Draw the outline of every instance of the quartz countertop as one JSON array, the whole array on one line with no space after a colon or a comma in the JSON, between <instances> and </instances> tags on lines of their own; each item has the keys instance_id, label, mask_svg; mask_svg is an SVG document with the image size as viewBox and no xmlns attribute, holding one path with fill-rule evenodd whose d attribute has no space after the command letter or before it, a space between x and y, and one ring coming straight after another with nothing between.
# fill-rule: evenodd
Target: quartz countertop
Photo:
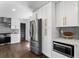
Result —
<instances>
[{"instance_id":1,"label":"quartz countertop","mask_svg":"<svg viewBox=\"0 0 79 59\"><path fill-rule=\"evenodd\" d=\"M57 38L52 40L55 41L68 44L74 44L72 45L78 44L79 46L79 39L69 39L61 38Z\"/></svg>"}]
</instances>

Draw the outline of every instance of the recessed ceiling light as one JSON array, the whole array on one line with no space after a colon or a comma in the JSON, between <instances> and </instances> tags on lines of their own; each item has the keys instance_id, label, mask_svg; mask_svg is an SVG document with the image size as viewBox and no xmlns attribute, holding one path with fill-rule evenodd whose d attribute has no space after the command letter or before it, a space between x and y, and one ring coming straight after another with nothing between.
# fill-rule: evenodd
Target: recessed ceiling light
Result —
<instances>
[{"instance_id":1,"label":"recessed ceiling light","mask_svg":"<svg viewBox=\"0 0 79 59\"><path fill-rule=\"evenodd\" d=\"M12 9L13 12L17 10L16 9Z\"/></svg>"}]
</instances>

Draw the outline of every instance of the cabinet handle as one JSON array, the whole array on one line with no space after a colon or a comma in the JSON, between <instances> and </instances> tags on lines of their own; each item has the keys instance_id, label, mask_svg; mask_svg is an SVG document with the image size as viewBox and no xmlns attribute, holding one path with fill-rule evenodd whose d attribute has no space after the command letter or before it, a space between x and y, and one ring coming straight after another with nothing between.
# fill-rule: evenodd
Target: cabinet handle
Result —
<instances>
[{"instance_id":1,"label":"cabinet handle","mask_svg":"<svg viewBox=\"0 0 79 59\"><path fill-rule=\"evenodd\" d=\"M63 25L66 25L66 17L67 16L63 17Z\"/></svg>"}]
</instances>

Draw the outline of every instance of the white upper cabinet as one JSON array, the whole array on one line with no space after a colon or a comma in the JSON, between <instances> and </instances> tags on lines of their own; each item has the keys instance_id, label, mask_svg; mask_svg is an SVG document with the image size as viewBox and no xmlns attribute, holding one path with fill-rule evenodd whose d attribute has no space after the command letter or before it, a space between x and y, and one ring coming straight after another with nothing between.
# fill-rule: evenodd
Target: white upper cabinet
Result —
<instances>
[{"instance_id":1,"label":"white upper cabinet","mask_svg":"<svg viewBox=\"0 0 79 59\"><path fill-rule=\"evenodd\" d=\"M62 27L63 25L63 19L64 15L63 8L64 10L63 3L64 2L60 2L56 4L56 26L58 27Z\"/></svg>"},{"instance_id":2,"label":"white upper cabinet","mask_svg":"<svg viewBox=\"0 0 79 59\"><path fill-rule=\"evenodd\" d=\"M56 27L70 27L79 26L79 24L78 21L79 23L78 18L78 2L77 1L73 2L75 1L67 1L63 2L60 2L56 4Z\"/></svg>"},{"instance_id":3,"label":"white upper cabinet","mask_svg":"<svg viewBox=\"0 0 79 59\"><path fill-rule=\"evenodd\" d=\"M31 20L36 20L38 13L38 11L34 12L32 18L31 16Z\"/></svg>"},{"instance_id":4,"label":"white upper cabinet","mask_svg":"<svg viewBox=\"0 0 79 59\"><path fill-rule=\"evenodd\" d=\"M38 19L42 18L42 12L41 14L42 10L41 8L39 9L38 10Z\"/></svg>"}]
</instances>

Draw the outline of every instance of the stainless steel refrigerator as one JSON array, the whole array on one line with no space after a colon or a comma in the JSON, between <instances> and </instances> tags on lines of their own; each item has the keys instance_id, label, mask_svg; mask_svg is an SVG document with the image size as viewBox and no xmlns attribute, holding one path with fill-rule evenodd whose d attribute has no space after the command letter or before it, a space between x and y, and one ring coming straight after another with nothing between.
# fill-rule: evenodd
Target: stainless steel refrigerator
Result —
<instances>
[{"instance_id":1,"label":"stainless steel refrigerator","mask_svg":"<svg viewBox=\"0 0 79 59\"><path fill-rule=\"evenodd\" d=\"M38 19L37 21L34 20L30 22L30 45L31 51L38 55L41 55L42 51L42 19Z\"/></svg>"}]
</instances>

